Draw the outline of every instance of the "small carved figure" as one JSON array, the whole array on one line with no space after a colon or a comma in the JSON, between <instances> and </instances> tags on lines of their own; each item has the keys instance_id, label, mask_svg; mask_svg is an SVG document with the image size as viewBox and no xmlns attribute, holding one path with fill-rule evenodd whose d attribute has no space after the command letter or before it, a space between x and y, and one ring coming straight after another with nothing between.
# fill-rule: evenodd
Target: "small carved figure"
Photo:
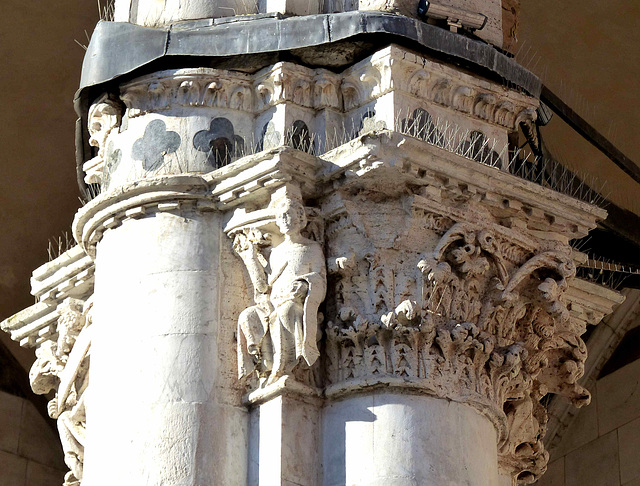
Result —
<instances>
[{"instance_id":1,"label":"small carved figure","mask_svg":"<svg viewBox=\"0 0 640 486\"><path fill-rule=\"evenodd\" d=\"M56 388L57 393L48 405L48 412L51 417L56 419L63 449L65 462L71 471L66 474L64 486L79 486L83 475L86 412L84 398L88 383L89 348L90 344L89 329L91 303L81 313L79 302L70 299L63 304L57 326L58 338L56 342L45 343L37 352L37 359L30 372L30 379L32 387L36 393L44 394Z\"/></svg>"},{"instance_id":2,"label":"small carved figure","mask_svg":"<svg viewBox=\"0 0 640 486\"><path fill-rule=\"evenodd\" d=\"M327 108L325 107L335 108L339 106L339 100L336 86L327 76L321 75L314 80L314 93L315 97L314 102L316 108Z\"/></svg>"},{"instance_id":3,"label":"small carved figure","mask_svg":"<svg viewBox=\"0 0 640 486\"><path fill-rule=\"evenodd\" d=\"M119 99L112 95L106 94L91 106L88 116L88 130L90 135L89 144L94 147L98 148L98 152L96 156L84 163L83 168L85 175L84 179L87 184L91 184L95 183L100 184L104 182L105 161L107 160L107 155L108 139L112 132L120 127L124 110L123 106Z\"/></svg>"},{"instance_id":4,"label":"small carved figure","mask_svg":"<svg viewBox=\"0 0 640 486\"><path fill-rule=\"evenodd\" d=\"M238 342L239 378L243 379L255 371L270 384L282 376L289 375L302 359L309 367L313 365L319 357L317 342L318 338L318 308L326 294L326 268L322 249L318 243L305 237L301 233L307 223L304 206L295 200L286 199L276 207L276 223L285 239L271 250L268 266L258 250L259 244L256 234L239 233L234 239L234 249L243 260L251 278L255 292L255 305L242 311L238 323Z\"/></svg>"}]
</instances>

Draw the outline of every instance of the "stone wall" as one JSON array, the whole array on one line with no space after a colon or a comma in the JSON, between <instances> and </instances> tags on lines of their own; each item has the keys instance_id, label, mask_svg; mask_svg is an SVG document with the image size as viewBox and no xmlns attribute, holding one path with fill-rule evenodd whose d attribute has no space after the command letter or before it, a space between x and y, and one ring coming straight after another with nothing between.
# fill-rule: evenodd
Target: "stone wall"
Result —
<instances>
[{"instance_id":1,"label":"stone wall","mask_svg":"<svg viewBox=\"0 0 640 486\"><path fill-rule=\"evenodd\" d=\"M62 458L62 451L58 437L51 426L47 423L28 400L0 391L0 486L59 486L63 480L65 468Z\"/></svg>"},{"instance_id":2,"label":"stone wall","mask_svg":"<svg viewBox=\"0 0 640 486\"><path fill-rule=\"evenodd\" d=\"M592 391L592 401L590 405L581 409L557 446L549 452L551 456L547 473L535 484L542 486L640 486L640 393L638 389L640 385L640 360L636 360L599 379Z\"/></svg>"}]
</instances>

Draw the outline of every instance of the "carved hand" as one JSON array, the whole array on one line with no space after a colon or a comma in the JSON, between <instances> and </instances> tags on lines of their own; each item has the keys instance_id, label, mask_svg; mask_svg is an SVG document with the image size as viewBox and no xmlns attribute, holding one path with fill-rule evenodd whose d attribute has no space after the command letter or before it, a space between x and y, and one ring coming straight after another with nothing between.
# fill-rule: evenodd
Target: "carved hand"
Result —
<instances>
[{"instance_id":1,"label":"carved hand","mask_svg":"<svg viewBox=\"0 0 640 486\"><path fill-rule=\"evenodd\" d=\"M347 274L354 270L356 265L355 260L355 255L352 253L347 256L332 258L328 259L328 271L331 273Z\"/></svg>"},{"instance_id":2,"label":"carved hand","mask_svg":"<svg viewBox=\"0 0 640 486\"><path fill-rule=\"evenodd\" d=\"M49 416L54 419L58 418L59 414L58 413L58 404L57 397L54 398L48 402L47 409Z\"/></svg>"},{"instance_id":3,"label":"carved hand","mask_svg":"<svg viewBox=\"0 0 640 486\"><path fill-rule=\"evenodd\" d=\"M308 293L309 287L308 283L302 279L294 281L290 290L290 294L292 295L295 300L299 300L303 301L306 297Z\"/></svg>"},{"instance_id":4,"label":"carved hand","mask_svg":"<svg viewBox=\"0 0 640 486\"><path fill-rule=\"evenodd\" d=\"M237 254L242 256L243 253L253 250L253 246L250 241L246 234L241 233L237 233L235 237L233 243L233 249Z\"/></svg>"}]
</instances>

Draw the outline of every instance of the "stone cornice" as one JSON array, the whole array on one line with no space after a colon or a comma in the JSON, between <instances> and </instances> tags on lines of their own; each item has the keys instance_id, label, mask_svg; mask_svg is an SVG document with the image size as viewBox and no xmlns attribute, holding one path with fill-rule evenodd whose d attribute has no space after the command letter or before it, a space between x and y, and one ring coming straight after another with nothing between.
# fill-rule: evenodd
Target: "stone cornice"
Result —
<instances>
[{"instance_id":1,"label":"stone cornice","mask_svg":"<svg viewBox=\"0 0 640 486\"><path fill-rule=\"evenodd\" d=\"M322 166L318 158L304 152L287 147L280 147L275 149L248 156L235 163L202 176L211 186L211 194L218 203L218 209L223 210L230 209L244 203L256 200L268 200L270 193L290 181L296 181L305 197L312 197L317 195L318 172Z\"/></svg>"},{"instance_id":2,"label":"stone cornice","mask_svg":"<svg viewBox=\"0 0 640 486\"><path fill-rule=\"evenodd\" d=\"M596 317L608 309L615 308L615 310L600 323L593 332L587 342L589 355L585 363L585 372L580 382L586 389L593 389L600 372L626 333L640 315L640 291L633 289L625 289L607 305L602 298L602 287L593 290L600 295L595 299L606 305L597 307L595 314L588 315L583 318L585 322L592 323L585 317ZM566 431L578 414L578 410L569 403L556 397L548 405L549 421L545 442L547 448L553 452L554 448L560 445ZM589 282L580 281L580 286ZM588 302L586 307L590 308L592 303ZM621 297L624 298L624 302L620 303ZM579 302L584 302L584 297ZM572 308L572 318L574 312Z\"/></svg>"},{"instance_id":3,"label":"stone cornice","mask_svg":"<svg viewBox=\"0 0 640 486\"><path fill-rule=\"evenodd\" d=\"M1 322L0 327L3 331L10 332L12 339L20 343L24 347L31 347L38 346L44 342L52 339L57 333L57 321L60 316L59 306L66 298L85 300L93 293L94 277L94 263L79 246L75 246L55 259L43 265L34 271L31 281L32 291L38 302Z\"/></svg>"},{"instance_id":4,"label":"stone cornice","mask_svg":"<svg viewBox=\"0 0 640 486\"><path fill-rule=\"evenodd\" d=\"M96 245L106 230L120 226L123 221L149 216L159 211L226 211L240 204L255 201L268 200L270 193L290 181L295 181L307 198L316 194L316 174L319 165L317 157L286 147L282 147L243 158L236 163L202 175L179 175L154 177L122 186L100 195L78 211L72 225L74 236L89 256L94 257Z\"/></svg>"},{"instance_id":5,"label":"stone cornice","mask_svg":"<svg viewBox=\"0 0 640 486\"><path fill-rule=\"evenodd\" d=\"M362 136L323 155L322 158L327 164L321 176L326 183L347 184L376 179L383 173L394 174L397 180L420 187L420 194L428 193L430 197L438 199L447 193L457 197L476 198L499 221L512 225L514 219L527 221L528 230L558 235L565 243L569 240L585 236L599 221L606 218L606 211L539 185L521 179L501 170L472 161L414 138L387 131Z\"/></svg>"},{"instance_id":6,"label":"stone cornice","mask_svg":"<svg viewBox=\"0 0 640 486\"><path fill-rule=\"evenodd\" d=\"M128 219L136 219L157 211L179 211L183 209L196 210L213 210L213 204L207 197L207 183L199 176L183 175L181 176L166 176L147 179L141 183L133 183L127 186L123 186L114 191L102 194L82 208L76 214L72 227L74 237L87 254L94 258L96 245L101 238L104 231L118 226Z\"/></svg>"},{"instance_id":7,"label":"stone cornice","mask_svg":"<svg viewBox=\"0 0 640 486\"><path fill-rule=\"evenodd\" d=\"M606 316L610 314L616 306L624 302L625 297L618 292L602 286L581 279L575 278L567 290L566 299L572 303L570 310L572 319L580 323L586 331L586 325L596 325Z\"/></svg>"},{"instance_id":8,"label":"stone cornice","mask_svg":"<svg viewBox=\"0 0 640 486\"><path fill-rule=\"evenodd\" d=\"M512 130L517 129L521 122L530 122L535 120L539 101L497 84L483 79L395 45L391 45L346 70L343 74L342 89L345 111L359 107L389 92L400 93L442 106L470 117Z\"/></svg>"}]
</instances>

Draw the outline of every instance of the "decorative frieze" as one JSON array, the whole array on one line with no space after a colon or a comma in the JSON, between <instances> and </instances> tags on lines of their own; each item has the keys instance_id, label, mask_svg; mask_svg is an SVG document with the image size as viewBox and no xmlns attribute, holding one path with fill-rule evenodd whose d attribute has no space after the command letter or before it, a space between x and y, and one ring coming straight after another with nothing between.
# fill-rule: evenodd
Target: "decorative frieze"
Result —
<instances>
[{"instance_id":1,"label":"decorative frieze","mask_svg":"<svg viewBox=\"0 0 640 486\"><path fill-rule=\"evenodd\" d=\"M530 123L535 119L537 100L506 89L498 84L478 78L395 45L391 45L340 73L280 62L253 74L204 68L163 71L129 81L120 87L120 98L126 108L113 96L104 95L90 110L91 143L98 148L98 155L85 164L86 182L102 184L104 191L137 180L164 174L188 172L204 173L256 152L286 144L310 153L321 153L363 133L387 128L427 139L436 144L447 145L445 129L455 125L469 132L468 140L459 140L460 147L472 157L493 160L493 165L504 165L500 151L507 145L507 133L518 129L520 123ZM188 120L184 116L184 110L190 110Z\"/></svg>"},{"instance_id":2,"label":"decorative frieze","mask_svg":"<svg viewBox=\"0 0 640 486\"><path fill-rule=\"evenodd\" d=\"M413 108L421 106L424 102L436 104L458 113L511 130L517 129L520 123L535 120L538 102L532 98L507 89L500 85L469 74L395 45L391 45L349 68L343 74L342 88L345 112L365 105L387 93L392 92L416 98L420 101Z\"/></svg>"},{"instance_id":3,"label":"decorative frieze","mask_svg":"<svg viewBox=\"0 0 640 486\"><path fill-rule=\"evenodd\" d=\"M132 118L151 112L156 112L168 109L173 106L213 108L251 112L253 105L253 88L250 76L239 72L201 68L196 68L157 73L136 79L131 82L124 84L121 88L121 98L127 107L127 117Z\"/></svg>"},{"instance_id":4,"label":"decorative frieze","mask_svg":"<svg viewBox=\"0 0 640 486\"><path fill-rule=\"evenodd\" d=\"M340 76L327 70L321 69L311 69L286 62L280 62L257 73L254 82L254 88L257 95L255 109L258 114L269 107L285 102L289 102L301 106L318 110L325 108L330 108L338 110L342 108L339 94Z\"/></svg>"}]
</instances>

